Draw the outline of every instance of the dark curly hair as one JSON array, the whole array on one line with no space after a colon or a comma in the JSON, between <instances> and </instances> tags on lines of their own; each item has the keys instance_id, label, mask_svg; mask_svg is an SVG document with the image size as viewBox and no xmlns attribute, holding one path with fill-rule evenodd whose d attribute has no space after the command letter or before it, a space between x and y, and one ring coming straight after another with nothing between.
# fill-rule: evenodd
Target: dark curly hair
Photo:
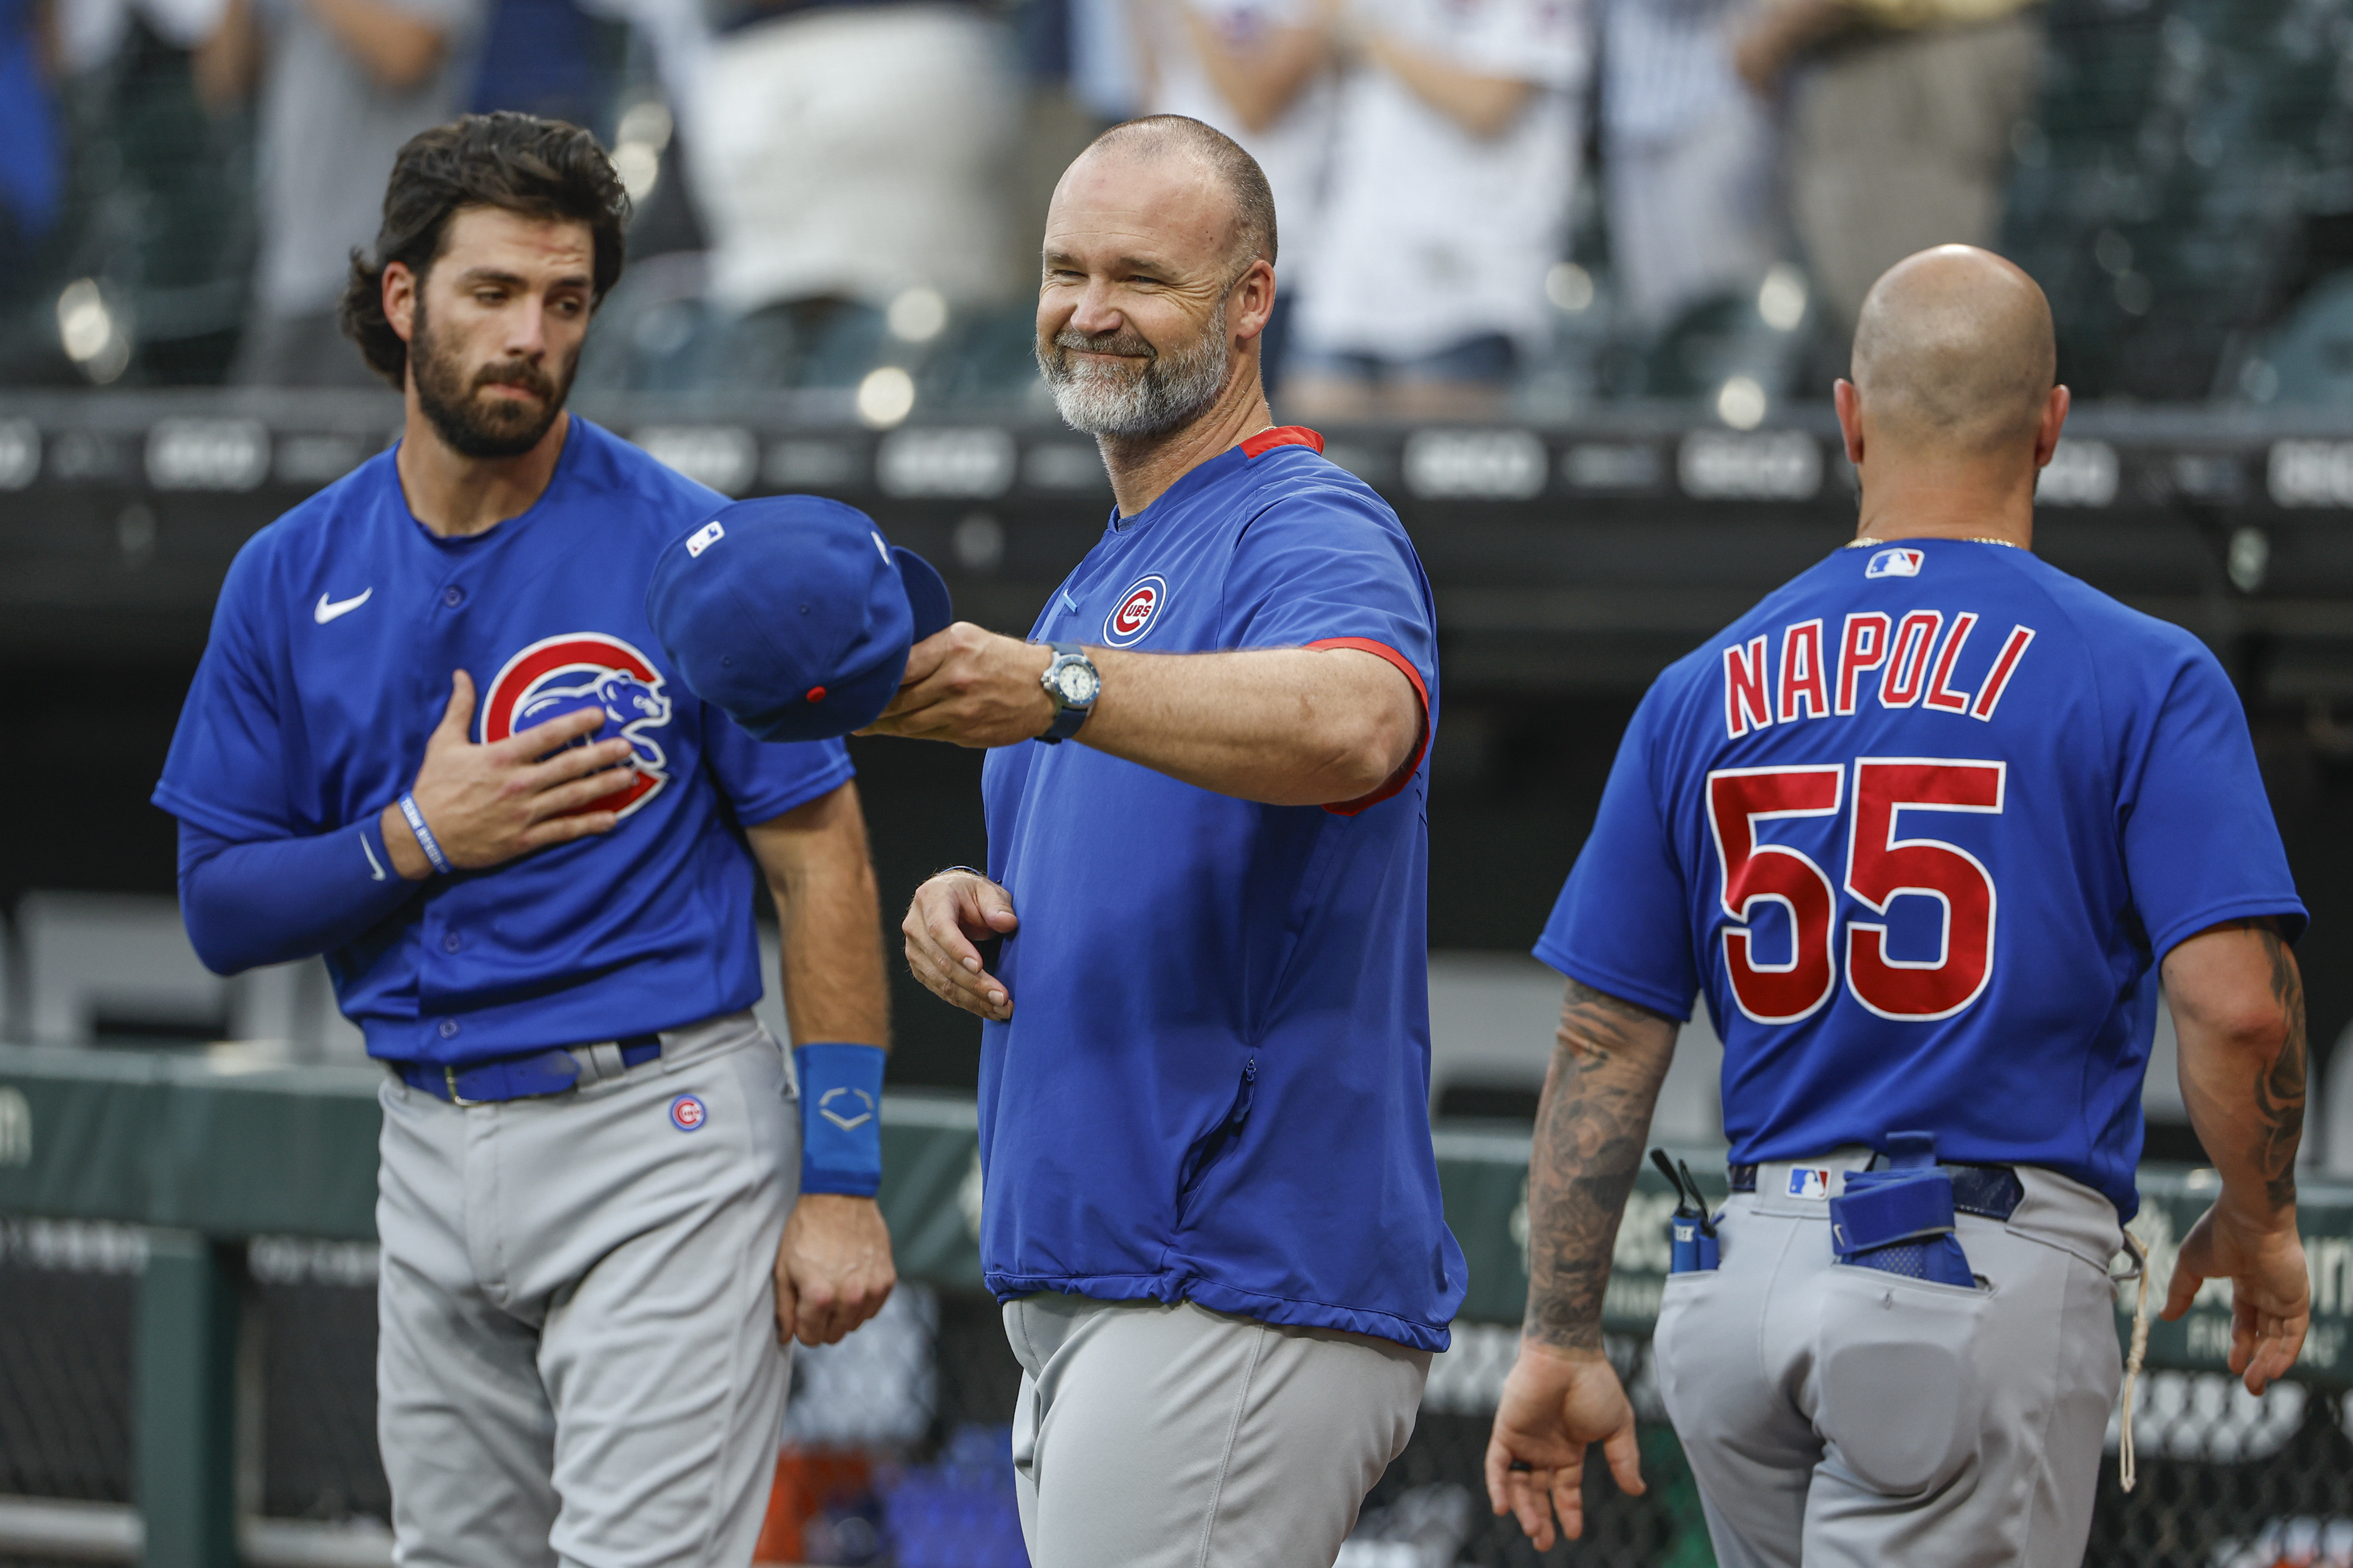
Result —
<instances>
[{"instance_id":1,"label":"dark curly hair","mask_svg":"<svg viewBox=\"0 0 2353 1568\"><path fill-rule=\"evenodd\" d=\"M382 304L382 278L390 262L404 263L422 279L441 252L449 219L470 206L495 207L539 218L582 222L590 227L594 247L594 300L599 303L621 274L630 201L608 159L589 132L571 124L520 112L465 116L416 135L398 153L385 195L373 260L355 248L338 310L343 331L357 342L368 364L397 389L404 386L408 347L388 323Z\"/></svg>"}]
</instances>

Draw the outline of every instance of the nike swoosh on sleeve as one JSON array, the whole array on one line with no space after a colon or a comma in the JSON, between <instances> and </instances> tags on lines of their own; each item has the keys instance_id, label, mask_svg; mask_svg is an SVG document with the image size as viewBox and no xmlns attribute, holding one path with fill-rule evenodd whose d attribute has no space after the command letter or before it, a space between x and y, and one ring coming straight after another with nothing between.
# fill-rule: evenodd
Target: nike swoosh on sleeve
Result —
<instances>
[{"instance_id":1,"label":"nike swoosh on sleeve","mask_svg":"<svg viewBox=\"0 0 2353 1568\"><path fill-rule=\"evenodd\" d=\"M373 849L364 835L361 843L372 869L374 880L382 881L387 879L385 871L374 854Z\"/></svg>"},{"instance_id":2,"label":"nike swoosh on sleeve","mask_svg":"<svg viewBox=\"0 0 2353 1568\"><path fill-rule=\"evenodd\" d=\"M372 586L356 596L341 601L332 601L328 594L322 593L314 611L315 623L322 626L362 606L372 597L373 590Z\"/></svg>"}]
</instances>

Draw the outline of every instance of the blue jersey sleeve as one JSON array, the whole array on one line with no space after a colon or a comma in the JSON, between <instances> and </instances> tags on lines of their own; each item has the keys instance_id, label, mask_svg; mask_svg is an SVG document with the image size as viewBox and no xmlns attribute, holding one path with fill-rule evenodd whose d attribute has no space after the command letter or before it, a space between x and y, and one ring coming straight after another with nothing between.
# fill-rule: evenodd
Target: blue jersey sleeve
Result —
<instances>
[{"instance_id":1,"label":"blue jersey sleeve","mask_svg":"<svg viewBox=\"0 0 2353 1568\"><path fill-rule=\"evenodd\" d=\"M2200 647L2179 666L2123 781L2118 805L2124 857L2136 911L2158 959L2185 939L2224 921L2269 916L2282 918L2290 942L2300 935L2306 922L2260 773L2242 707L2217 661Z\"/></svg>"},{"instance_id":2,"label":"blue jersey sleeve","mask_svg":"<svg viewBox=\"0 0 2353 1568\"><path fill-rule=\"evenodd\" d=\"M298 822L286 789L276 662L267 652L267 632L254 611L267 571L265 534L248 543L232 565L216 608L207 645L185 700L153 802L171 815L233 842L280 837L343 825Z\"/></svg>"},{"instance_id":3,"label":"blue jersey sleeve","mask_svg":"<svg viewBox=\"0 0 2353 1568\"><path fill-rule=\"evenodd\" d=\"M1375 644L1404 660L1427 708L1436 686L1434 616L1424 574L1404 530L1376 500L1335 484L1310 482L1282 496L1250 523L1237 542L1224 586L1229 646L1239 647Z\"/></svg>"},{"instance_id":4,"label":"blue jersey sleeve","mask_svg":"<svg viewBox=\"0 0 2353 1568\"><path fill-rule=\"evenodd\" d=\"M843 742L765 742L754 739L714 706L704 706L704 759L722 795L727 799L740 824L754 825L767 821L826 795L849 780L855 772Z\"/></svg>"},{"instance_id":5,"label":"blue jersey sleeve","mask_svg":"<svg viewBox=\"0 0 2353 1568\"><path fill-rule=\"evenodd\" d=\"M1690 892L1662 820L1661 801L1651 779L1652 715L1657 700L1656 689L1638 710L1620 744L1592 828L1534 952L1540 960L1585 985L1676 1019L1688 1020L1699 983L1690 933Z\"/></svg>"}]
</instances>

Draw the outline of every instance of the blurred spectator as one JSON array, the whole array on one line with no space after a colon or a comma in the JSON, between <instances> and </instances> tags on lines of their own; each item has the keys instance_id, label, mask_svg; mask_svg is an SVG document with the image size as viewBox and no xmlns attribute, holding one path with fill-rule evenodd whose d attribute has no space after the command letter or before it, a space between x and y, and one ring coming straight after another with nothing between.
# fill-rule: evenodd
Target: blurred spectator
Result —
<instances>
[{"instance_id":1,"label":"blurred spectator","mask_svg":"<svg viewBox=\"0 0 2353 1568\"><path fill-rule=\"evenodd\" d=\"M1869 287L1885 268L1913 252L1944 242L1992 246L1999 229L2011 133L2033 100L2041 75L2042 27L2029 0L1767 0L1737 47L1738 69L1763 94L1788 75L1788 156L1791 205L1798 235L1825 300L1827 342L1845 342Z\"/></svg>"},{"instance_id":2,"label":"blurred spectator","mask_svg":"<svg viewBox=\"0 0 2353 1568\"><path fill-rule=\"evenodd\" d=\"M1140 46L1149 112L1185 115L1225 132L1254 157L1265 174L1275 199L1280 250L1292 258L1312 255L1332 132L1335 94L1329 34L1314 0L1140 0ZM1263 335L1261 360L1269 396L1280 391L1280 371L1299 296L1294 266L1281 273L1274 312Z\"/></svg>"},{"instance_id":3,"label":"blurred spectator","mask_svg":"<svg viewBox=\"0 0 2353 1568\"><path fill-rule=\"evenodd\" d=\"M1732 42L1759 0L1602 0L1601 96L1605 184L1614 283L1627 323L1646 335L1663 330L1693 305L1735 289L1754 289L1778 255L1775 131L1758 100L1744 89L1733 67Z\"/></svg>"},{"instance_id":4,"label":"blurred spectator","mask_svg":"<svg viewBox=\"0 0 2353 1568\"><path fill-rule=\"evenodd\" d=\"M472 113L513 110L587 127L609 142L610 129L607 122L607 73L599 57L604 40L596 21L574 0L493 0L483 29L475 80L467 107Z\"/></svg>"},{"instance_id":5,"label":"blurred spectator","mask_svg":"<svg viewBox=\"0 0 2353 1568\"><path fill-rule=\"evenodd\" d=\"M708 55L702 101L687 120L687 153L712 244L710 293L715 304L733 313L792 304L812 318L842 301L883 308L910 289L931 289L952 308L999 300L1017 287L1016 244L1008 224L1008 175L1021 120L1020 92L1006 29L973 5L921 3L803 4L789 0L723 19Z\"/></svg>"},{"instance_id":6,"label":"blurred spectator","mask_svg":"<svg viewBox=\"0 0 2353 1568\"><path fill-rule=\"evenodd\" d=\"M13 299L26 281L34 254L57 221L62 200L62 170L49 82L57 62L57 39L49 0L0 0L0 300Z\"/></svg>"},{"instance_id":7,"label":"blurred spectator","mask_svg":"<svg viewBox=\"0 0 2353 1568\"><path fill-rule=\"evenodd\" d=\"M336 307L353 248L370 244L379 226L383 183L399 148L415 133L456 117L471 79L481 0L229 0L219 26L198 53L198 79L209 100L221 104L259 89L260 244L251 310L231 377L259 385L380 385L337 326Z\"/></svg>"},{"instance_id":8,"label":"blurred spectator","mask_svg":"<svg viewBox=\"0 0 2353 1568\"><path fill-rule=\"evenodd\" d=\"M1495 407L1523 353L1544 344L1551 329L1545 275L1561 254L1578 150L1589 53L1580 0L1325 0L1351 64L1340 85L1328 198L1302 294L1287 408L1303 418L1472 414Z\"/></svg>"}]
</instances>

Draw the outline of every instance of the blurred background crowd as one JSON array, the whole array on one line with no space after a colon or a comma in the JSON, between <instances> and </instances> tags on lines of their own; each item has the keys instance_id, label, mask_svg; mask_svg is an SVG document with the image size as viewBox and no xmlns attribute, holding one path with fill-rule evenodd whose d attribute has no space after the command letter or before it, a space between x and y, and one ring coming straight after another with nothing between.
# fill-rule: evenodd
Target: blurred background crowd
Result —
<instances>
[{"instance_id":1,"label":"blurred background crowd","mask_svg":"<svg viewBox=\"0 0 2353 1568\"><path fill-rule=\"evenodd\" d=\"M2353 0L0 0L0 385L366 384L332 314L351 247L370 242L392 153L413 132L465 110L520 109L579 121L607 141L638 203L631 268L583 365L584 390L723 394L861 386L879 363L904 367L884 395L1017 415L1039 399L1029 355L1035 244L1054 175L1102 125L1144 112L1185 112L1225 129L1261 158L1279 199L1282 300L1267 358L1287 418L1565 417L1601 399L1697 399L1739 427L1834 374L1861 295L1883 267L1926 243L1995 244L2036 273L2059 310L2064 374L2083 396L2353 405Z\"/></svg>"}]
</instances>

